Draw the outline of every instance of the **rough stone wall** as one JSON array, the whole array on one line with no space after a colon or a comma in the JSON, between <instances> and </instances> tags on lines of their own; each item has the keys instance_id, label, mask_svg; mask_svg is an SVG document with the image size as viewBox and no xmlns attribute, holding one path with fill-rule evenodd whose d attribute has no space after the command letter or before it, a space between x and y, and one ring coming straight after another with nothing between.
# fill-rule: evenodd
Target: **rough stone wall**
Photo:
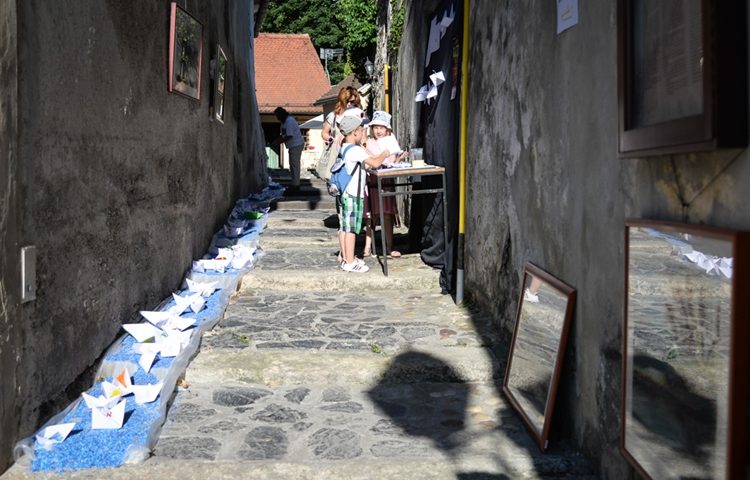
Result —
<instances>
[{"instance_id":1,"label":"rough stone wall","mask_svg":"<svg viewBox=\"0 0 750 480\"><path fill-rule=\"evenodd\" d=\"M8 121L0 121L1 153L5 153L6 141L18 143L20 225L16 224L22 243L37 245L37 300L24 305L19 315L0 317L20 332L18 341L5 346L0 339L0 406L2 433L0 467L8 455L8 443L29 434L67 399L64 390L78 379L85 385L98 357L119 333L122 322L137 318L137 310L151 308L177 288L192 260L204 254L214 232L222 225L235 200L260 187L266 177L257 111L254 105L251 65L252 5L240 0L187 2L188 11L204 25L204 37L200 102L167 92L169 2L97 0L55 3L33 0L18 2L1 0L0 13L18 11L18 95L5 71L14 65L13 41L4 34L15 29L2 27L0 35L0 65L3 69L0 105L18 103L18 135ZM209 113L210 84L209 63L219 42L230 59L225 105L225 124L210 120ZM5 359L13 349L19 350L17 371ZM7 279L4 267L2 288L16 288L16 279ZM7 235L7 214L3 212L0 235ZM2 23L13 22L14 15L1 15ZM15 168L3 158L0 169ZM5 392L15 392L11 403ZM17 248L8 255L18 258Z\"/></svg>"},{"instance_id":2,"label":"rough stone wall","mask_svg":"<svg viewBox=\"0 0 750 480\"><path fill-rule=\"evenodd\" d=\"M20 348L20 327L18 323L20 287L20 273L18 267L19 219L17 181L18 162L17 151L17 60L16 11L15 0L0 0L0 373L0 445L0 473L8 466L14 438L6 433L16 431L15 416L18 408L14 387L17 377L17 358Z\"/></svg>"},{"instance_id":3,"label":"rough stone wall","mask_svg":"<svg viewBox=\"0 0 750 480\"><path fill-rule=\"evenodd\" d=\"M577 289L578 298L564 365L551 439L571 437L598 466L602 478L630 478L635 475L619 453L624 267L624 220L629 217L671 220L750 230L749 201L750 156L746 150L632 159L617 158L617 25L616 2L579 2L579 24L557 36L555 3L540 1L471 2L470 24L468 152L467 176L466 295L493 313L496 327L510 341L525 263L531 261ZM403 135L415 134L417 121L412 99L421 78L430 2L410 2L399 60L397 114Z\"/></svg>"},{"instance_id":4,"label":"rough stone wall","mask_svg":"<svg viewBox=\"0 0 750 480\"><path fill-rule=\"evenodd\" d=\"M651 187L628 182L629 163L617 159L616 1L581 5L579 25L557 36L555 3L536 2L507 2L493 9L485 2L472 2L470 60L467 223L466 254L466 291L495 314L498 328L510 339L525 262L532 262L578 289L578 298L556 410L556 435L571 435L591 457L600 460L603 478L628 478L630 472L618 451L623 273L623 221L632 190Z\"/></svg>"}]
</instances>

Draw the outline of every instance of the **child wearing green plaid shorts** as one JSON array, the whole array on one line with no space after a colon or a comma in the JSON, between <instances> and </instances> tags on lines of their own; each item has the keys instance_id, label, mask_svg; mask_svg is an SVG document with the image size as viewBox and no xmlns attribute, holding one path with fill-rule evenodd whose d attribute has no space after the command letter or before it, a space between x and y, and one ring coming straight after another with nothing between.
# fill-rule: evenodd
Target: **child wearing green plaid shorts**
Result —
<instances>
[{"instance_id":1,"label":"child wearing green plaid shorts","mask_svg":"<svg viewBox=\"0 0 750 480\"><path fill-rule=\"evenodd\" d=\"M364 126L368 120L354 116L345 116L339 123L340 130L344 136L344 140L341 151L345 153L343 159L348 173L353 175L343 193L338 197L339 207L339 241L343 260L340 265L341 269L348 272L363 273L370 269L362 261L355 258L354 251L356 240L356 235L361 232L364 206L364 191L366 183L366 177L365 166L376 168L381 165L384 159L390 156L390 152L386 150L373 157L361 146L364 138ZM352 144L352 147L347 148L347 144Z\"/></svg>"}]
</instances>

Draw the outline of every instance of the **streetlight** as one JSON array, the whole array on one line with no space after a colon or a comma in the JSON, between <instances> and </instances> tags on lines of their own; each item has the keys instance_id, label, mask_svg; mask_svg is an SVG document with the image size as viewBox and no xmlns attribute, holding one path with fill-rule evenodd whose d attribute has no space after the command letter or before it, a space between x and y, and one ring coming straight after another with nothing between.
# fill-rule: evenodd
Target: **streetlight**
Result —
<instances>
[{"instance_id":1,"label":"streetlight","mask_svg":"<svg viewBox=\"0 0 750 480\"><path fill-rule=\"evenodd\" d=\"M364 67L367 75L369 79L372 79L374 71L374 66L372 62L370 60L368 56L367 58Z\"/></svg>"}]
</instances>

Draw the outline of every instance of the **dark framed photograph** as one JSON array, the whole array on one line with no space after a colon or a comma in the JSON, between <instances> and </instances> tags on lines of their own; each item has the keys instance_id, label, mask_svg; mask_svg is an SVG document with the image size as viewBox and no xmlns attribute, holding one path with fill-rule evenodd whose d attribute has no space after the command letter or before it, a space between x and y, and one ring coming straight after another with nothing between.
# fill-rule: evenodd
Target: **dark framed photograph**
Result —
<instances>
[{"instance_id":1,"label":"dark framed photograph","mask_svg":"<svg viewBox=\"0 0 750 480\"><path fill-rule=\"evenodd\" d=\"M228 66L228 62L227 57L221 46L217 45L216 59L214 77L213 108L213 115L215 119L224 124L225 91Z\"/></svg>"},{"instance_id":2,"label":"dark framed photograph","mask_svg":"<svg viewBox=\"0 0 750 480\"><path fill-rule=\"evenodd\" d=\"M619 153L621 157L633 157L712 150L719 148L744 148L747 144L748 119L747 108L747 42L739 40L746 38L746 2L721 2L709 0L693 0L662 2L643 0L618 0L618 95L619 117Z\"/></svg>"},{"instance_id":3,"label":"dark framed photograph","mask_svg":"<svg viewBox=\"0 0 750 480\"><path fill-rule=\"evenodd\" d=\"M575 306L576 290L535 265L529 262L525 267L523 284L503 387L503 391L542 451L547 449L550 430L568 332Z\"/></svg>"},{"instance_id":4,"label":"dark framed photograph","mask_svg":"<svg viewBox=\"0 0 750 480\"><path fill-rule=\"evenodd\" d=\"M169 43L169 71L168 88L169 92L175 92L196 100L200 99L201 88L203 25L176 3L172 1L171 6Z\"/></svg>"},{"instance_id":5,"label":"dark framed photograph","mask_svg":"<svg viewBox=\"0 0 750 480\"><path fill-rule=\"evenodd\" d=\"M748 354L750 311L748 304L750 256L748 252L750 236L744 232L667 222L628 220L625 229L626 294L623 338L622 411L621 452L643 477L662 480L683 478L718 479L745 478Z\"/></svg>"}]
</instances>

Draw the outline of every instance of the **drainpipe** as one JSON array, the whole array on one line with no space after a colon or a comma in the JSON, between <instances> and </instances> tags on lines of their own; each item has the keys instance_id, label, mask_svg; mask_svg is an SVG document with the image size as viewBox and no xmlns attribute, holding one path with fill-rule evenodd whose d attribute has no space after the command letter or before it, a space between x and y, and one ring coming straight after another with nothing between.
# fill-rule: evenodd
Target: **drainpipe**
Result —
<instances>
[{"instance_id":1,"label":"drainpipe","mask_svg":"<svg viewBox=\"0 0 750 480\"><path fill-rule=\"evenodd\" d=\"M390 113L390 82L389 78L390 74L390 67L387 63L384 66L384 78L383 83L384 81L384 111Z\"/></svg>"},{"instance_id":2,"label":"drainpipe","mask_svg":"<svg viewBox=\"0 0 750 480\"><path fill-rule=\"evenodd\" d=\"M464 254L466 211L466 170L467 144L468 98L468 76L469 70L468 65L469 43L469 20L470 0L464 0L461 78L461 87L459 153L459 217L457 253L456 305L462 305L464 298Z\"/></svg>"}]
</instances>

